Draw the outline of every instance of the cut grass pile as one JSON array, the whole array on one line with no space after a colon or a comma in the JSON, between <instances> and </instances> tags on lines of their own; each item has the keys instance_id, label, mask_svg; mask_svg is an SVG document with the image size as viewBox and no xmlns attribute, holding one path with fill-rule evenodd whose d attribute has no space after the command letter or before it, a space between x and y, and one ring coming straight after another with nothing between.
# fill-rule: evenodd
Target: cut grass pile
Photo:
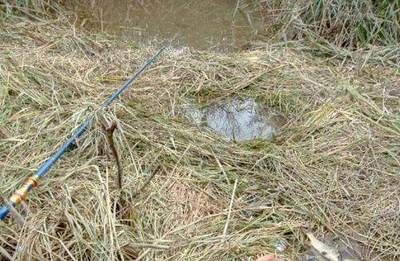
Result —
<instances>
[{"instance_id":1,"label":"cut grass pile","mask_svg":"<svg viewBox=\"0 0 400 261\"><path fill-rule=\"evenodd\" d=\"M398 65L383 65L374 52L364 53L347 52L347 60L317 57L300 49L266 45L252 51L228 55L169 48L161 59L108 111L97 114L97 120L90 132L78 142L78 148L64 157L41 182L20 211L25 222L21 225L15 217L0 224L0 251L5 258L62 259L145 259L226 260L251 258L270 252L291 260L307 250L305 232L311 232L319 238L327 237L351 246L365 259L379 258L387 260L400 258L400 191L400 78ZM75 127L148 57L158 48L152 47L136 48L105 35L86 35L67 23L65 18L31 20L23 17L7 16L0 22L0 191L2 196L7 197L68 136ZM193 100L205 105L232 96L250 97L283 113L288 121L274 140L243 143L231 143L186 121L182 114L183 106ZM114 137L123 169L123 190L119 192L116 185L116 167L101 126L104 121L118 123ZM284 252L277 252L277 245L285 244Z\"/></svg>"}]
</instances>

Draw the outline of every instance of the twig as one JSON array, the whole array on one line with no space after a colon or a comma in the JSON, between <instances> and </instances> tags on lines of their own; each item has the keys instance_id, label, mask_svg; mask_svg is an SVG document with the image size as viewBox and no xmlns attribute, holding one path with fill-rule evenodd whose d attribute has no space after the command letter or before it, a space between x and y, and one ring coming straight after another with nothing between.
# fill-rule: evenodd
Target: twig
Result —
<instances>
[{"instance_id":1,"label":"twig","mask_svg":"<svg viewBox=\"0 0 400 261\"><path fill-rule=\"evenodd\" d=\"M0 248L0 252L1 256L8 259L8 260L12 260L13 259L11 255L9 255L9 254L1 245Z\"/></svg>"},{"instance_id":2,"label":"twig","mask_svg":"<svg viewBox=\"0 0 400 261\"><path fill-rule=\"evenodd\" d=\"M224 229L223 234L223 238L226 238L227 230L229 225L232 209L234 199L235 195L235 192L237 187L238 179L236 179L234 185L233 191L232 192L231 199L229 207L227 219Z\"/></svg>"},{"instance_id":3,"label":"twig","mask_svg":"<svg viewBox=\"0 0 400 261\"><path fill-rule=\"evenodd\" d=\"M165 169L160 165L155 168L155 169L145 181L143 185L137 190L132 194L132 197L136 197L137 196L142 192L143 192L145 188L149 185L151 181L154 177L159 171L161 169L165 171ZM155 163L158 159L160 155L159 153L158 155L154 157L154 161Z\"/></svg>"},{"instance_id":4,"label":"twig","mask_svg":"<svg viewBox=\"0 0 400 261\"><path fill-rule=\"evenodd\" d=\"M107 139L109 145L113 156L116 162L118 171L117 174L118 174L117 178L118 176L117 182L118 180L118 188L121 189L122 189L122 183L123 171L120 162L117 150L114 142L113 135L114 131L117 127L117 124L114 122L109 126L108 127L104 124L102 124L103 130L105 131Z\"/></svg>"},{"instance_id":5,"label":"twig","mask_svg":"<svg viewBox=\"0 0 400 261\"><path fill-rule=\"evenodd\" d=\"M136 191L134 192L132 196L135 197L139 195L150 183L153 178L157 172L155 170L147 179L144 184L143 184L141 188L140 188Z\"/></svg>"}]
</instances>

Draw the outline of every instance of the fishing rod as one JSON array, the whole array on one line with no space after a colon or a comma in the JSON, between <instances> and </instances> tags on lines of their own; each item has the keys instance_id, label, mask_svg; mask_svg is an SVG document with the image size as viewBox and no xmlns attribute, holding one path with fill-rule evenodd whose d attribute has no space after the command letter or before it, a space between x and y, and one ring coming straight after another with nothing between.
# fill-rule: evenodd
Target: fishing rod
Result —
<instances>
[{"instance_id":1,"label":"fishing rod","mask_svg":"<svg viewBox=\"0 0 400 261\"><path fill-rule=\"evenodd\" d=\"M94 119L94 115L91 115L86 119L58 149L44 162L40 165L35 174L27 178L27 179L21 188L15 191L9 199L0 209L0 220L4 220L12 209L14 208L27 198L29 192L38 185L39 178L40 180L62 156L76 145L76 140L82 136L87 131ZM164 50L166 47L162 47L137 70L126 82L104 101L100 108L101 109L105 109L110 106L112 102L134 82L156 59Z\"/></svg>"}]
</instances>

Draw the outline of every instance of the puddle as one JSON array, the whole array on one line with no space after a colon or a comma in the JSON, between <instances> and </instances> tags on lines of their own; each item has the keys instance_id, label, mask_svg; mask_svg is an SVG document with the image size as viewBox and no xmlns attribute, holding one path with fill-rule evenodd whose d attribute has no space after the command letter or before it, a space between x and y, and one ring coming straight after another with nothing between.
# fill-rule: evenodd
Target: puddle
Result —
<instances>
[{"instance_id":1,"label":"puddle","mask_svg":"<svg viewBox=\"0 0 400 261\"><path fill-rule=\"evenodd\" d=\"M176 47L188 46L197 49L210 50L229 51L248 48L250 40L254 40L263 27L261 10L254 1L238 0L204 0L200 1L196 0L99 0L97 1L88 1L92 4L83 4L79 1L74 1L71 7L79 17L80 24L87 28L99 31L103 30L109 33L115 34L125 40L146 43L156 40L164 40L173 41L172 45Z\"/></svg>"},{"instance_id":2,"label":"puddle","mask_svg":"<svg viewBox=\"0 0 400 261\"><path fill-rule=\"evenodd\" d=\"M238 142L259 139L270 139L279 132L278 125L273 119L277 114L264 108L251 98L239 99L238 97L233 99L213 104L203 109L196 108L192 105L187 107L185 111L187 117L197 125L210 129L219 135L223 136L229 140Z\"/></svg>"}]
</instances>

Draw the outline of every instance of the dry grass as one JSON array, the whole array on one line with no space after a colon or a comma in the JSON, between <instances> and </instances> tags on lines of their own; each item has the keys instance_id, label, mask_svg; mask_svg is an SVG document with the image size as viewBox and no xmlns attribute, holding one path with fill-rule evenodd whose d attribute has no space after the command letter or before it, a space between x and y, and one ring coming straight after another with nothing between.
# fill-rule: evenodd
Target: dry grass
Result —
<instances>
[{"instance_id":1,"label":"dry grass","mask_svg":"<svg viewBox=\"0 0 400 261\"><path fill-rule=\"evenodd\" d=\"M288 248L278 256L292 260L307 249L304 231L311 231L319 237L328 235L338 241L357 244L364 259L396 260L400 257L399 231L400 171L400 85L399 68L394 64L384 65L374 58L374 53L348 52L346 60L316 57L298 47L260 46L258 50L230 55L171 49L108 111L98 115L98 121L93 128L78 144L79 148L59 162L27 201L25 222L22 226L14 218L0 224L0 248L4 257L41 259L158 259L213 260L250 259L260 254L276 252L276 244L284 242ZM92 108L98 104L155 50L150 47L137 49L104 35L86 35L67 24L63 18L33 21L23 17L8 16L2 18L0 36L0 181L0 193L6 197L53 151ZM258 141L242 144L230 143L210 132L200 130L182 117L183 105L192 100L203 104L234 95L253 97L259 101L282 112L288 120L280 135L271 141ZM119 193L116 189L116 169L99 120L115 121L119 124L114 136L124 170L123 199L118 202Z\"/></svg>"},{"instance_id":2,"label":"dry grass","mask_svg":"<svg viewBox=\"0 0 400 261\"><path fill-rule=\"evenodd\" d=\"M244 7L251 5L255 6L259 9L263 10L263 15L265 22L266 33L269 38L273 35L278 38L287 40L296 39L310 38L314 40L325 41L337 46L353 49L367 47L371 45L389 46L396 45L400 42L400 2L395 0L382 0L378 1L364 0L353 0L351 1L341 0L237 0Z\"/></svg>"}]
</instances>

